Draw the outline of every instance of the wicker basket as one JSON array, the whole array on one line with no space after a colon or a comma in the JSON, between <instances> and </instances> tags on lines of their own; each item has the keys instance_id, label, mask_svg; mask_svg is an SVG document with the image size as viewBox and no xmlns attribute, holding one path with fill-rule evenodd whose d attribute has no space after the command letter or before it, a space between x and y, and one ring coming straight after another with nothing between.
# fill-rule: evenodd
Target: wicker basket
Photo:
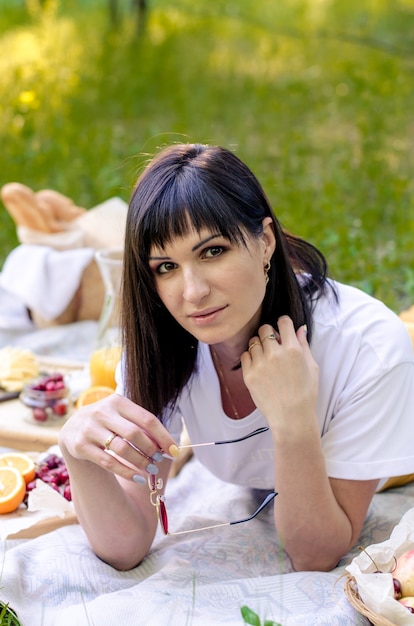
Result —
<instances>
[{"instance_id":1,"label":"wicker basket","mask_svg":"<svg viewBox=\"0 0 414 626\"><path fill-rule=\"evenodd\" d=\"M395 623L376 613L370 609L364 604L359 595L355 578L349 575L348 575L345 582L344 591L351 605L361 614L367 618L375 626L396 626Z\"/></svg>"}]
</instances>

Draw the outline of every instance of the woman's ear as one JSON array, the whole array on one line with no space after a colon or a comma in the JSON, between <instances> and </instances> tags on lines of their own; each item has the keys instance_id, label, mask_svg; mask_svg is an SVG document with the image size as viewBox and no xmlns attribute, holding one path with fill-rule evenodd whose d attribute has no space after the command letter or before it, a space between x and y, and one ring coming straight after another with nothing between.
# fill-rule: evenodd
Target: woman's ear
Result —
<instances>
[{"instance_id":1,"label":"woman's ear","mask_svg":"<svg viewBox=\"0 0 414 626\"><path fill-rule=\"evenodd\" d=\"M270 216L264 218L262 222L263 228L262 240L264 245L265 258L269 260L272 256L276 248L276 241L274 231L274 227L272 219Z\"/></svg>"}]
</instances>

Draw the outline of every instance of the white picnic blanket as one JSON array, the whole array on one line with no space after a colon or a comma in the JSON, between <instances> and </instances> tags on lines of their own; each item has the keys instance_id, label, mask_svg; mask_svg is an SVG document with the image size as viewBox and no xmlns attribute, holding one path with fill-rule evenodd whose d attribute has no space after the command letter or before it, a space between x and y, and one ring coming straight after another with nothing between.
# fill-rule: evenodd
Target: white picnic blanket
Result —
<instances>
[{"instance_id":1,"label":"white picnic blanket","mask_svg":"<svg viewBox=\"0 0 414 626\"><path fill-rule=\"evenodd\" d=\"M164 537L159 533L148 557L132 571L119 572L98 559L91 550L79 525L67 526L32 540L6 540L0 543L0 600L9 602L25 626L205 626L219 625L240 626L244 623L239 609L246 604L263 619L271 619L284 626L339 626L368 625L368 621L357 613L346 599L343 591L345 567L359 551L357 547L331 572L295 572L275 533L272 518L272 506L278 506L278 498L254 520L247 523L178 537ZM168 482L167 503L171 530L205 525L242 518L255 509L255 504L264 494L253 494L249 490L224 483L212 475L195 460L190 460L178 476ZM94 340L94 323L85 322L38 331L25 322L21 324L0 324L0 347L10 343L33 349L36 353L76 359L87 358ZM414 506L414 483L408 486L375 495L358 545L367 546L385 540L406 511ZM8 317L2 306L3 322ZM319 515L316 502L314 515Z\"/></svg>"},{"instance_id":2,"label":"white picnic blanket","mask_svg":"<svg viewBox=\"0 0 414 626\"><path fill-rule=\"evenodd\" d=\"M254 520L246 523L179 537L165 537L159 534L148 557L136 568L127 572L119 572L102 562L93 554L79 525L65 527L35 539L22 541L6 541L0 546L3 565L0 589L0 599L7 599L17 612L24 626L112 626L119 623L123 626L202 626L222 624L236 626L243 624L240 609L245 604L263 618L271 619L285 626L345 626L369 624L349 604L343 592L344 578L340 579L345 565L359 552L356 548L333 572L293 572L289 559L279 544L274 532L271 507ZM177 477L169 481L167 499L171 530L199 526L234 519L252 510L252 494L247 490L221 482L192 459ZM375 496L372 506L359 543L366 546L385 540L404 513L414 505L414 484Z\"/></svg>"}]
</instances>

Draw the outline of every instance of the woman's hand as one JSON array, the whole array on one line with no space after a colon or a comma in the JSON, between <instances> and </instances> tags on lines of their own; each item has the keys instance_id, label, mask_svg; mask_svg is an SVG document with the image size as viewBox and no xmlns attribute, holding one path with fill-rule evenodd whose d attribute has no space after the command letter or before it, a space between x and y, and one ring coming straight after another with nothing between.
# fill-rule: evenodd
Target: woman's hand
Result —
<instances>
[{"instance_id":1,"label":"woman's hand","mask_svg":"<svg viewBox=\"0 0 414 626\"><path fill-rule=\"evenodd\" d=\"M310 414L315 415L318 387L318 367L312 356L307 340L306 329L303 325L295 332L292 320L286 316L282 316L278 321L278 333L271 325L265 324L258 330L258 336L252 337L249 343L249 349L242 355L241 360L244 380L255 404L267 419L271 428L286 424L286 418L302 425L304 414Z\"/></svg>"},{"instance_id":2,"label":"woman's hand","mask_svg":"<svg viewBox=\"0 0 414 626\"><path fill-rule=\"evenodd\" d=\"M151 546L157 528L157 517L146 480L149 474L156 475L166 484L171 464L170 460L164 458L163 453L173 454L179 450L169 433L155 416L121 395L114 394L93 404L83 407L71 416L60 432L59 443L69 473L73 500L78 518L88 538L92 548L101 559L119 569L128 569L135 566L144 558Z\"/></svg>"},{"instance_id":3,"label":"woman's hand","mask_svg":"<svg viewBox=\"0 0 414 626\"><path fill-rule=\"evenodd\" d=\"M158 473L157 464L163 460L163 453L175 455L178 450L170 434L155 416L119 394L115 393L93 404L85 406L72 415L63 427L60 434L60 445L75 459L91 462L125 479L137 481L137 475L154 474Z\"/></svg>"},{"instance_id":4,"label":"woman's hand","mask_svg":"<svg viewBox=\"0 0 414 626\"><path fill-rule=\"evenodd\" d=\"M306 337L306 330L303 326L295 332L291 318L284 316L278 320L278 332L269 325L264 325L259 329L258 336L251 338L248 351L243 354L241 360L245 382L256 405L267 419L272 432L274 447L275 484L279 493L274 510L275 522L278 534L296 569L332 569L343 555L355 544L359 534L378 481L364 481L331 479L327 474L316 410L318 387L318 367L313 358Z\"/></svg>"}]
</instances>

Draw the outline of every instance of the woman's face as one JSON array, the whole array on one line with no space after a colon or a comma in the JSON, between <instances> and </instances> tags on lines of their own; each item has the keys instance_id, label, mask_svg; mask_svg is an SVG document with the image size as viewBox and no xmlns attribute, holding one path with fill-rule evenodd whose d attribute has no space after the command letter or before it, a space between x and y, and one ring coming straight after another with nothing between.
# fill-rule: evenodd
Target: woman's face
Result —
<instances>
[{"instance_id":1,"label":"woman's face","mask_svg":"<svg viewBox=\"0 0 414 626\"><path fill-rule=\"evenodd\" d=\"M275 243L271 218L265 218L263 222L264 233L257 238L247 237L247 246L239 244L232 244L219 233L204 229L199 232L192 230L185 236L175 239L162 249L154 246L150 250L149 266L154 274L156 287L160 298L165 306L178 323L197 339L208 344L215 344L223 342L242 342L246 344L251 335L256 331L266 287L264 267L274 253Z\"/></svg>"}]
</instances>

